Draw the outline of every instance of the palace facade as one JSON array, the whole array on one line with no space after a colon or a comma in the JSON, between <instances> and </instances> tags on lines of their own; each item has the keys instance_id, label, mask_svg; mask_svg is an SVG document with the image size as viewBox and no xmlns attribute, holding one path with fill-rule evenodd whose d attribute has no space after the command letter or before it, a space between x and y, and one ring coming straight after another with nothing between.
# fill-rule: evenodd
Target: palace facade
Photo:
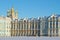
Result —
<instances>
[{"instance_id":1,"label":"palace facade","mask_svg":"<svg viewBox=\"0 0 60 40\"><path fill-rule=\"evenodd\" d=\"M47 16L35 18L28 18L18 19L18 12L13 9L15 8L11 8L11 9L7 11L7 16L5 17L0 17L0 36L60 36L60 15L52 14L51 16L45 17Z\"/></svg>"}]
</instances>

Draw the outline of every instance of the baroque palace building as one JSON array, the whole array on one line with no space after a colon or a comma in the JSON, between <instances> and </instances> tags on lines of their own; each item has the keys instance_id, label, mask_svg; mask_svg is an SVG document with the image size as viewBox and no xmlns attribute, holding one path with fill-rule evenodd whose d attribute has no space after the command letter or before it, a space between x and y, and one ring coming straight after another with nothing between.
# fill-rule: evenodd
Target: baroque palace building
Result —
<instances>
[{"instance_id":1,"label":"baroque palace building","mask_svg":"<svg viewBox=\"0 0 60 40\"><path fill-rule=\"evenodd\" d=\"M35 18L24 18L18 19L18 12L14 10L13 6L11 9L7 11L7 16L5 17L1 16L0 19L0 36L50 36L48 37L55 36L60 36L60 15L53 14L50 16L46 17L46 16Z\"/></svg>"}]
</instances>

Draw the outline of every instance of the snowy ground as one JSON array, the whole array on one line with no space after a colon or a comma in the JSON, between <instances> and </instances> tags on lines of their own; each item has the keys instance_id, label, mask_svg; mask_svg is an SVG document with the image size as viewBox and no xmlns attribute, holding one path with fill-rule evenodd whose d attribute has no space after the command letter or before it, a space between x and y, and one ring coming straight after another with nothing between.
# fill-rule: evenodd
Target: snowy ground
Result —
<instances>
[{"instance_id":1,"label":"snowy ground","mask_svg":"<svg viewBox=\"0 0 60 40\"><path fill-rule=\"evenodd\" d=\"M60 40L60 37L30 37L32 36L28 37L25 36L21 37L0 37L0 40Z\"/></svg>"}]
</instances>

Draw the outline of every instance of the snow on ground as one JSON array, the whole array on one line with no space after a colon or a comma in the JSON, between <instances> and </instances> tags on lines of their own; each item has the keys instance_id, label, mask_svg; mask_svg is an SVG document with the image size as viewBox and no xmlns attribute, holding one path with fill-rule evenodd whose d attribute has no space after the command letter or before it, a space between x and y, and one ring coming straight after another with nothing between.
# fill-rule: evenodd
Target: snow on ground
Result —
<instances>
[{"instance_id":1,"label":"snow on ground","mask_svg":"<svg viewBox=\"0 0 60 40\"><path fill-rule=\"evenodd\" d=\"M22 36L20 37L0 37L0 40L60 40L60 37L33 37L29 36L31 37Z\"/></svg>"}]
</instances>

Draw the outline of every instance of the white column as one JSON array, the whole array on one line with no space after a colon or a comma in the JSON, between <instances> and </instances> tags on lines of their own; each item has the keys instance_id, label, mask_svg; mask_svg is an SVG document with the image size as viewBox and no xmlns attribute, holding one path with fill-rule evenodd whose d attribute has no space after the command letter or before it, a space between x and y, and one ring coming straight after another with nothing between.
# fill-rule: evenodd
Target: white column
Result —
<instances>
[{"instance_id":1,"label":"white column","mask_svg":"<svg viewBox=\"0 0 60 40\"><path fill-rule=\"evenodd\" d=\"M56 17L55 20L55 26L54 30L55 28L54 33L55 33L54 36L56 36Z\"/></svg>"}]
</instances>

